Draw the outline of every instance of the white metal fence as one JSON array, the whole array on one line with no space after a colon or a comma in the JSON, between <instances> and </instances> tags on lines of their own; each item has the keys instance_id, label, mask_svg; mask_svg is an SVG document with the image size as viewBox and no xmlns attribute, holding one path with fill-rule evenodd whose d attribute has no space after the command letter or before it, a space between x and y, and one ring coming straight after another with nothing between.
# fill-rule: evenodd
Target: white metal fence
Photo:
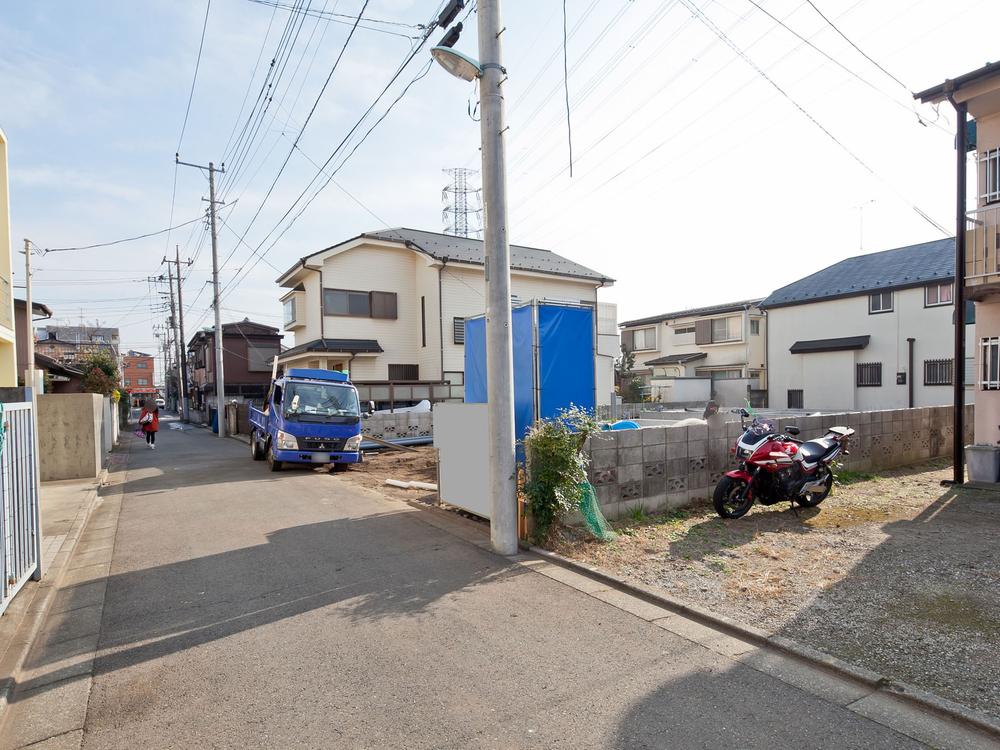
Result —
<instances>
[{"instance_id":1,"label":"white metal fence","mask_svg":"<svg viewBox=\"0 0 1000 750\"><path fill-rule=\"evenodd\" d=\"M31 402L0 404L0 442L0 493L2 497L2 512L0 516L0 565L3 575L0 591L0 614L4 611L12 598L35 573L40 571L39 557L40 553L39 502L34 431L35 425Z\"/></svg>"}]
</instances>

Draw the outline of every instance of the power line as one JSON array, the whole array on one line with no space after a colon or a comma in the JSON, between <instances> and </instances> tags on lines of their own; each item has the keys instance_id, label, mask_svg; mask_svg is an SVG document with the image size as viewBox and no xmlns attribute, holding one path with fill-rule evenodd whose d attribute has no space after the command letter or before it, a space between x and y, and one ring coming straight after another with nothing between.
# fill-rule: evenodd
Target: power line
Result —
<instances>
[{"instance_id":1,"label":"power line","mask_svg":"<svg viewBox=\"0 0 1000 750\"><path fill-rule=\"evenodd\" d=\"M368 18L363 19L369 23L373 23L396 26L418 30L423 30L427 27L423 24L408 24L404 22ZM251 2L297 12L304 12L302 11L294 11L294 7L274 0L248 0ZM325 11L314 11L313 13L322 17L349 19L353 20L354 16L350 14L337 13L332 11L329 12Z\"/></svg>"},{"instance_id":2,"label":"power line","mask_svg":"<svg viewBox=\"0 0 1000 750\"><path fill-rule=\"evenodd\" d=\"M211 0L207 0L205 13L194 73L188 99L184 117L176 151L179 152L182 144L185 133L199 71L205 37L211 4Z\"/></svg>"},{"instance_id":3,"label":"power line","mask_svg":"<svg viewBox=\"0 0 1000 750\"><path fill-rule=\"evenodd\" d=\"M290 6L265 0L248 0L261 5L271 6L277 9L281 9L330 22L346 25L351 25L353 21L340 19L350 19L354 17L347 14L342 14L323 11L316 11L309 9L297 10ZM362 24L357 27L365 30L410 40L420 37L409 35L387 29ZM418 28L407 24L397 22L372 19L363 19L368 23L376 23L394 25L409 28Z\"/></svg>"},{"instance_id":4,"label":"power line","mask_svg":"<svg viewBox=\"0 0 1000 750\"><path fill-rule=\"evenodd\" d=\"M563 62L564 74L563 78L565 99L567 133L569 160L569 176L573 177L573 160L572 137L570 105L568 82L568 54L567 31L567 19L566 0L563 0L562 5L563 27Z\"/></svg>"},{"instance_id":5,"label":"power line","mask_svg":"<svg viewBox=\"0 0 1000 750\"><path fill-rule=\"evenodd\" d=\"M862 50L835 25L811 0L805 0L822 19L839 35L859 53L886 75L909 92L911 90L901 80L888 71L881 65Z\"/></svg>"},{"instance_id":6,"label":"power line","mask_svg":"<svg viewBox=\"0 0 1000 750\"><path fill-rule=\"evenodd\" d=\"M51 248L44 248L44 253L84 250L117 245L142 239L170 232L198 221L201 221L203 217L199 216L194 219L164 229L135 236L112 241L82 246L78 246Z\"/></svg>"}]
</instances>

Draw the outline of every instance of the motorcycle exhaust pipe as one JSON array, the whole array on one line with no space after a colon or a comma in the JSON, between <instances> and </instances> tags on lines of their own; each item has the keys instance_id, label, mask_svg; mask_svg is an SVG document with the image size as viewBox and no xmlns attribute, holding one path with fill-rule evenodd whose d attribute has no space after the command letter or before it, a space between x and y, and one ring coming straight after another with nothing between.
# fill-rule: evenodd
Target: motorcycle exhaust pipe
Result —
<instances>
[{"instance_id":1,"label":"motorcycle exhaust pipe","mask_svg":"<svg viewBox=\"0 0 1000 750\"><path fill-rule=\"evenodd\" d=\"M806 483L802 488L801 492L807 492L819 494L825 491L825 480L816 480Z\"/></svg>"}]
</instances>

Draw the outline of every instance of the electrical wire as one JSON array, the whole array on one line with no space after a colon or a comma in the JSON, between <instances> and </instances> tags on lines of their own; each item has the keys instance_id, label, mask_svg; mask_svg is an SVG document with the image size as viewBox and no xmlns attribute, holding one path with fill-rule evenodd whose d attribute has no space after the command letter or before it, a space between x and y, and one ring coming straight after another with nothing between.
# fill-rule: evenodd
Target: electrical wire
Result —
<instances>
[{"instance_id":1,"label":"electrical wire","mask_svg":"<svg viewBox=\"0 0 1000 750\"><path fill-rule=\"evenodd\" d=\"M839 35L853 48L887 76L909 92L911 90L901 80L887 70L880 64L862 50L849 38L810 0L805 0L810 7Z\"/></svg>"},{"instance_id":2,"label":"electrical wire","mask_svg":"<svg viewBox=\"0 0 1000 750\"><path fill-rule=\"evenodd\" d=\"M353 24L348 20L339 20L343 18L353 18L346 14L328 13L324 11L300 10L294 10L289 6L264 0L248 0L258 4L288 10L293 13L300 13L305 16L316 18L330 22L346 25ZM418 36L409 35L387 29L362 24L357 27L365 30L410 40L418 38ZM369 23L376 23L389 24L412 28L410 25L397 22L385 21L374 19L363 19Z\"/></svg>"},{"instance_id":3,"label":"electrical wire","mask_svg":"<svg viewBox=\"0 0 1000 750\"><path fill-rule=\"evenodd\" d=\"M203 24L192 82L186 107L181 130L177 146L176 151L180 152L182 142L185 134L199 71L211 5L211 0L207 0Z\"/></svg>"},{"instance_id":4,"label":"electrical wire","mask_svg":"<svg viewBox=\"0 0 1000 750\"><path fill-rule=\"evenodd\" d=\"M569 163L569 175L572 179L573 173L573 159L572 136L570 104L568 81L569 74L568 69L567 19L566 0L563 0L562 5L563 29L563 62L564 74L563 78L565 98L568 149Z\"/></svg>"},{"instance_id":5,"label":"electrical wire","mask_svg":"<svg viewBox=\"0 0 1000 750\"><path fill-rule=\"evenodd\" d=\"M44 249L44 253L84 250L111 246L134 241L170 232L198 221L201 221L203 217L199 216L194 219L160 230L143 234L137 236L120 239L108 242L96 243L90 245L49 248Z\"/></svg>"}]
</instances>

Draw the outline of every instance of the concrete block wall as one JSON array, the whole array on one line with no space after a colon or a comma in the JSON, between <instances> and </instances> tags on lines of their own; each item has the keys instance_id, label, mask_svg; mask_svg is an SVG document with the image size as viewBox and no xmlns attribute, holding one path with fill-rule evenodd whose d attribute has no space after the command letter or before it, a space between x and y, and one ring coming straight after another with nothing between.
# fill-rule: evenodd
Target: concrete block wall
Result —
<instances>
[{"instance_id":1,"label":"concrete block wall","mask_svg":"<svg viewBox=\"0 0 1000 750\"><path fill-rule=\"evenodd\" d=\"M362 419L362 431L364 435L386 440L398 438L429 437L433 435L433 421L432 412L398 412L386 414L376 414Z\"/></svg>"},{"instance_id":2,"label":"concrete block wall","mask_svg":"<svg viewBox=\"0 0 1000 750\"><path fill-rule=\"evenodd\" d=\"M729 451L742 431L739 421L715 425L699 425L683 427L644 427L640 429L602 432L590 438L584 448L590 460L589 477L605 515L617 519L640 506L648 513L709 501L717 482L725 472L736 467ZM846 469L862 471L903 467L952 453L952 407L927 407L871 412L861 412L777 419L778 429L794 424L801 429L800 439L819 438L830 426L843 425L855 428L849 454L842 461ZM972 442L973 406L966 406L966 443Z\"/></svg>"},{"instance_id":3,"label":"concrete block wall","mask_svg":"<svg viewBox=\"0 0 1000 750\"><path fill-rule=\"evenodd\" d=\"M45 394L38 396L38 412L37 417L39 448L39 468L41 481L87 478L96 478L102 469L105 450L103 446L105 412L103 399L99 394L82 393L78 394Z\"/></svg>"}]
</instances>

